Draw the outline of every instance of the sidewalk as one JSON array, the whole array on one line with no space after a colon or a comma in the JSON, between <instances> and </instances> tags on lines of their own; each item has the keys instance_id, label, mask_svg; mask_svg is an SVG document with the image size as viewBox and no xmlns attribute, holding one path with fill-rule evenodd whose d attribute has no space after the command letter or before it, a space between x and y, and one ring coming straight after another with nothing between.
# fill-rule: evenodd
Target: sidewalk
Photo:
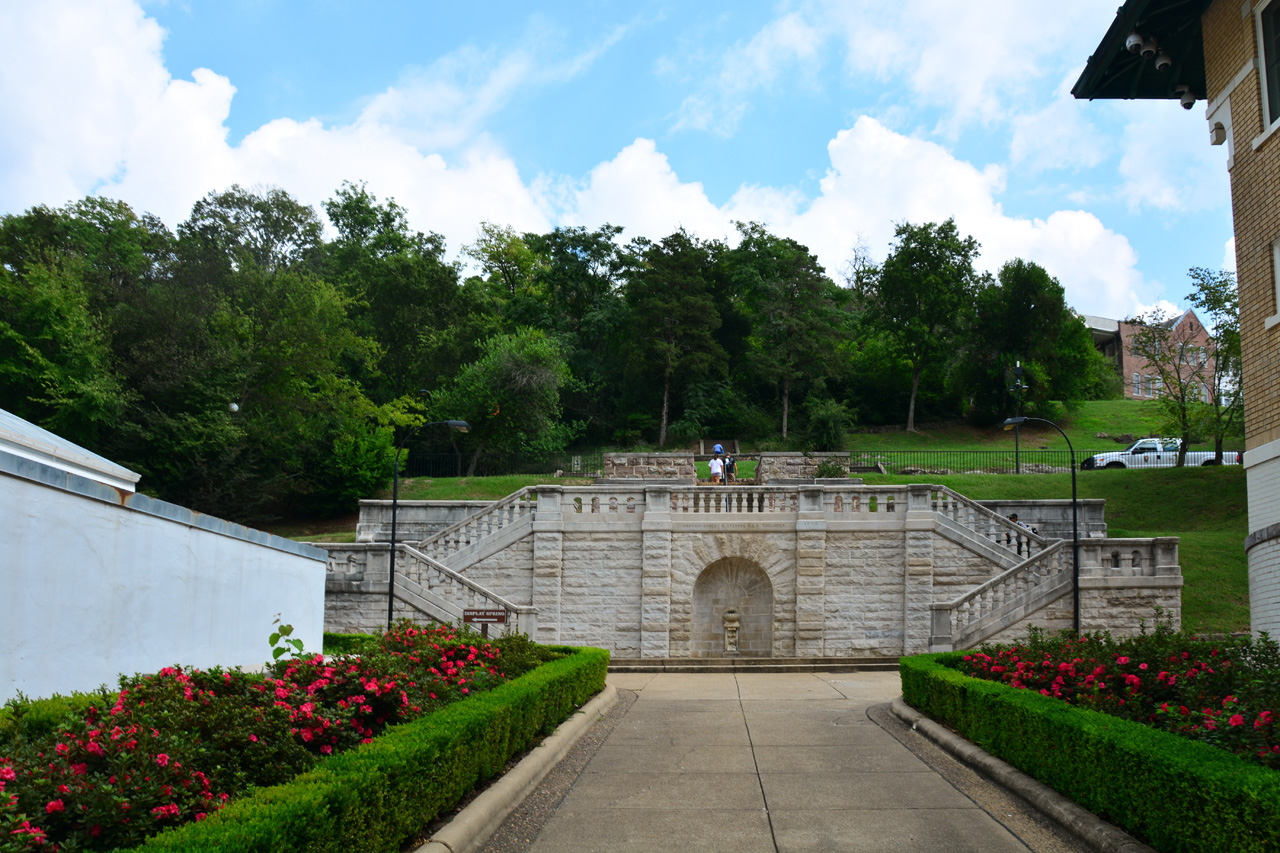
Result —
<instances>
[{"instance_id":1,"label":"sidewalk","mask_svg":"<svg viewBox=\"0 0 1280 853\"><path fill-rule=\"evenodd\" d=\"M609 735L530 847L532 853L578 853L582 851L732 851L736 853L811 851L932 851L997 853L1028 850L1011 832L867 717L866 709L901 695L898 673L798 674L612 674L608 680L619 689L636 691L638 699Z\"/></svg>"}]
</instances>

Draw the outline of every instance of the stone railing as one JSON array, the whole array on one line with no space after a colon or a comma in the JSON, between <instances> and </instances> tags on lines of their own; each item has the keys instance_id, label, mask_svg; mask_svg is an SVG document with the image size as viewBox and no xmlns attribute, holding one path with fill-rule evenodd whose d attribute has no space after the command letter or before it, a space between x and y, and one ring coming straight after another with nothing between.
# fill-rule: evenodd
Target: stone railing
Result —
<instances>
[{"instance_id":1,"label":"stone railing","mask_svg":"<svg viewBox=\"0 0 1280 853\"><path fill-rule=\"evenodd\" d=\"M403 564L397 568L397 578L410 582L403 585L404 592L426 598L447 612L455 624L461 621L464 609L502 609L507 613L505 633L520 632L532 635L536 633L536 608L516 604L482 587L411 546L398 546L398 557L403 556Z\"/></svg>"},{"instance_id":2,"label":"stone railing","mask_svg":"<svg viewBox=\"0 0 1280 853\"><path fill-rule=\"evenodd\" d=\"M762 514L795 513L799 511L799 492L793 487L729 486L707 487L673 487L670 491L669 510L672 515L695 514Z\"/></svg>"},{"instance_id":3,"label":"stone railing","mask_svg":"<svg viewBox=\"0 0 1280 853\"><path fill-rule=\"evenodd\" d=\"M1080 541L1080 571L1082 578L1166 577L1181 575L1178 550L1179 541L1178 537L1160 537L1136 539L1092 539Z\"/></svg>"},{"instance_id":4,"label":"stone railing","mask_svg":"<svg viewBox=\"0 0 1280 853\"><path fill-rule=\"evenodd\" d=\"M931 605L932 625L930 648L938 651L968 648L997 632L1040 606L1039 600L1072 584L1072 545L1064 540L1057 540L1038 554L978 586L953 601Z\"/></svg>"},{"instance_id":5,"label":"stone railing","mask_svg":"<svg viewBox=\"0 0 1280 853\"><path fill-rule=\"evenodd\" d=\"M537 490L531 487L526 487L496 502L416 545L417 549L431 559L442 562L461 549L474 545L484 538L492 535L536 512Z\"/></svg>"},{"instance_id":6,"label":"stone railing","mask_svg":"<svg viewBox=\"0 0 1280 853\"><path fill-rule=\"evenodd\" d=\"M904 486L824 486L823 491L823 511L827 519L836 521L855 520L870 520L873 515L879 517L891 513L906 512L908 504L908 488Z\"/></svg>"},{"instance_id":7,"label":"stone railing","mask_svg":"<svg viewBox=\"0 0 1280 853\"><path fill-rule=\"evenodd\" d=\"M1018 524L945 486L931 486L932 495L931 506L936 513L962 527L994 547L1006 550L1019 556L1031 556L1047 548L1052 540Z\"/></svg>"},{"instance_id":8,"label":"stone railing","mask_svg":"<svg viewBox=\"0 0 1280 853\"><path fill-rule=\"evenodd\" d=\"M565 487L562 492L561 503L561 513L567 518L573 519L580 515L608 517L633 516L632 520L639 520L634 516L643 515L645 505L645 490L641 488L609 488L597 486L584 488Z\"/></svg>"}]
</instances>

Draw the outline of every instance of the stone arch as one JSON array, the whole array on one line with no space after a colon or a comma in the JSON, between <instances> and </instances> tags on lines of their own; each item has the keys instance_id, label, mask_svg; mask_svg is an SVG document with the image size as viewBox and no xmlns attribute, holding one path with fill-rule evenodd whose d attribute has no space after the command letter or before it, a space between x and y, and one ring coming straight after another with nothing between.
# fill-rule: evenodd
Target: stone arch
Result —
<instances>
[{"instance_id":1,"label":"stone arch","mask_svg":"<svg viewBox=\"0 0 1280 853\"><path fill-rule=\"evenodd\" d=\"M741 657L772 657L774 596L773 585L765 571L755 562L739 557L725 557L710 564L699 574L693 586L693 616L690 643L692 657L720 657L724 655L724 639L723 620L725 611L730 608L737 609L741 620L738 648Z\"/></svg>"}]
</instances>

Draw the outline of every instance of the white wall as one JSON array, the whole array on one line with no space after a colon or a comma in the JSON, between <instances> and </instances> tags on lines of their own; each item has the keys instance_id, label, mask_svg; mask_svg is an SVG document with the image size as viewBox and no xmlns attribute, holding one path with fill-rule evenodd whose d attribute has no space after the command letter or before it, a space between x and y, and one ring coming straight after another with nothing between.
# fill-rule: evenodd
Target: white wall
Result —
<instances>
[{"instance_id":1,"label":"white wall","mask_svg":"<svg viewBox=\"0 0 1280 853\"><path fill-rule=\"evenodd\" d=\"M271 658L267 637L278 612L311 652L322 648L326 552L121 490L0 451L0 682L0 702L20 691L32 697L115 684L119 673L150 672L174 663L199 666L257 666Z\"/></svg>"}]
</instances>

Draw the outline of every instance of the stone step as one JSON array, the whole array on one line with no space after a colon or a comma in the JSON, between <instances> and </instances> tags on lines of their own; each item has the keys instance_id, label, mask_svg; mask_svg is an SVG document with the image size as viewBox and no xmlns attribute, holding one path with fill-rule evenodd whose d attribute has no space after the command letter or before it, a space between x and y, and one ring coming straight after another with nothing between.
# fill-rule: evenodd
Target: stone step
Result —
<instances>
[{"instance_id":1,"label":"stone step","mask_svg":"<svg viewBox=\"0 0 1280 853\"><path fill-rule=\"evenodd\" d=\"M898 658L871 658L833 657L811 658L623 658L613 657L609 665L609 671L617 673L631 672L730 673L751 673L899 671Z\"/></svg>"}]
</instances>

